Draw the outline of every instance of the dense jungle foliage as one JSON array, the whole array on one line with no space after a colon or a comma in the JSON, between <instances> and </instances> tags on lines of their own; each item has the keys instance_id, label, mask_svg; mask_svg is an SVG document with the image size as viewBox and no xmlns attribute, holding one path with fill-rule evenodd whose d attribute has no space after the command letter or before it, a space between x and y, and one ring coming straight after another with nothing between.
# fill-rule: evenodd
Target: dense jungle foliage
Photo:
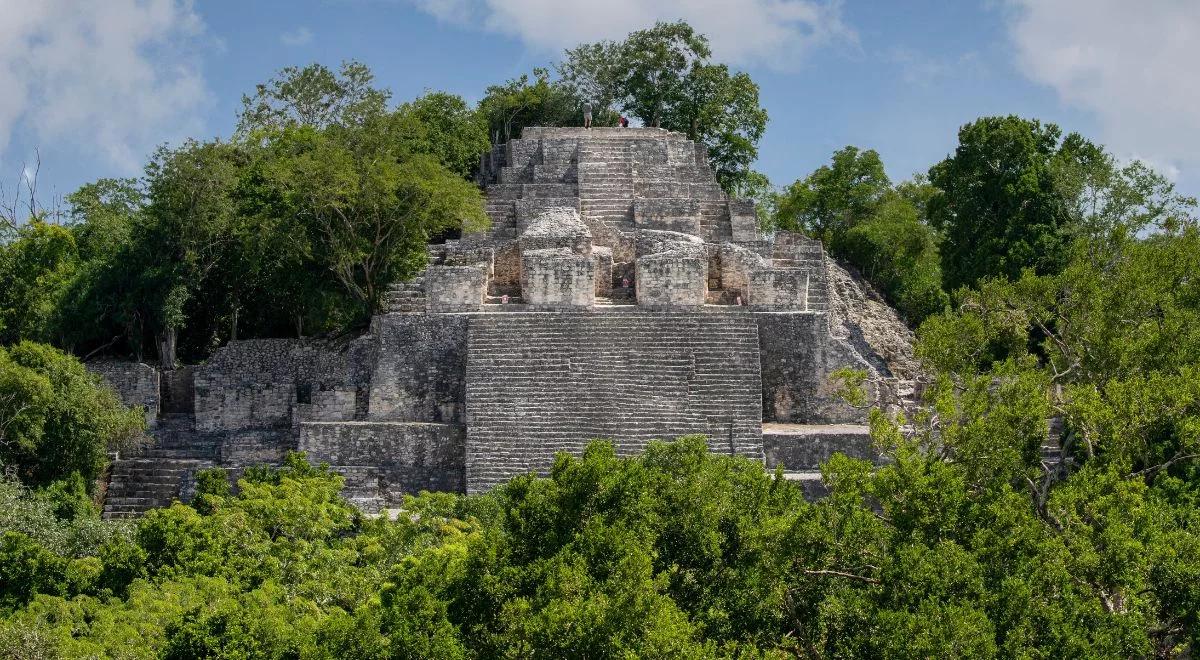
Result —
<instances>
[{"instance_id":1,"label":"dense jungle foliage","mask_svg":"<svg viewBox=\"0 0 1200 660\"><path fill-rule=\"evenodd\" d=\"M0 261L0 657L239 658L757 657L1186 658L1200 654L1200 241L1193 201L1140 162L1121 162L1082 136L1020 117L985 117L961 127L957 149L923 175L895 184L875 151L846 146L828 164L780 191L751 170L758 102L753 82L708 61L706 42L683 24L662 24L618 42L579 46L557 67L489 88L477 107L438 91L395 106L360 64L288 69L247 96L233 138L161 149L138 180L100 180L72 194L61 217L32 208L29 220L9 218ZM339 495L342 478L293 454L283 466L249 469L233 488L221 470L202 473L197 498L131 521L101 521L93 499L109 453L144 442L141 412L127 409L78 360L92 354L197 359L230 338L342 332L363 322L388 286L422 268L425 242L484 221L478 188L470 180L477 153L531 125L577 125L584 100L695 135L730 165L727 187L760 200L765 227L807 231L864 274L917 328L918 354L930 376L921 407L902 416L869 413L882 466L837 455L822 467L829 497L808 503L797 486L751 461L708 454L702 437L683 437L626 460L598 441L581 457L560 456L549 477L522 476L486 495L423 494L409 498L394 519L363 516ZM737 94L735 124L710 124L714 109L692 102ZM865 374L841 374L851 403ZM1043 450L1052 434L1062 451Z\"/></svg>"}]
</instances>

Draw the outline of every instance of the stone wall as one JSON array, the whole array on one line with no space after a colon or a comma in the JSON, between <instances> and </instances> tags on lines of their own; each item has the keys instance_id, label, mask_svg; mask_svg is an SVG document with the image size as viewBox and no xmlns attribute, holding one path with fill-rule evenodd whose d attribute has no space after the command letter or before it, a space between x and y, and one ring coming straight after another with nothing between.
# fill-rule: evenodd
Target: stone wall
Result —
<instances>
[{"instance_id":1,"label":"stone wall","mask_svg":"<svg viewBox=\"0 0 1200 660\"><path fill-rule=\"evenodd\" d=\"M477 311L483 303L487 291L488 269L482 265L470 266L432 266L426 272L425 279L429 313L449 313Z\"/></svg>"},{"instance_id":2,"label":"stone wall","mask_svg":"<svg viewBox=\"0 0 1200 660\"><path fill-rule=\"evenodd\" d=\"M769 423L764 425L763 438L765 465L768 471L780 467L789 472L816 470L836 453L842 453L849 457L879 462L880 457L873 445L868 426L844 424L824 425L802 425Z\"/></svg>"},{"instance_id":3,"label":"stone wall","mask_svg":"<svg viewBox=\"0 0 1200 660\"><path fill-rule=\"evenodd\" d=\"M826 335L826 318L820 314L794 313L754 314L758 324L762 365L762 420L789 423L813 421L809 418L819 406L817 391L822 383Z\"/></svg>"},{"instance_id":4,"label":"stone wall","mask_svg":"<svg viewBox=\"0 0 1200 660\"><path fill-rule=\"evenodd\" d=\"M640 257L636 262L636 294L638 306L653 310L679 310L696 309L704 304L707 292L707 258L703 258L674 253L663 253Z\"/></svg>"},{"instance_id":5,"label":"stone wall","mask_svg":"<svg viewBox=\"0 0 1200 660\"><path fill-rule=\"evenodd\" d=\"M866 412L849 406L836 394L836 386L828 379L831 373L843 367L870 371L870 365L846 342L830 337L828 315L824 313L798 312L759 313L753 315L758 323L762 361L762 419L767 422L821 424L865 423ZM880 394L868 387L868 400L875 400Z\"/></svg>"},{"instance_id":6,"label":"stone wall","mask_svg":"<svg viewBox=\"0 0 1200 660\"><path fill-rule=\"evenodd\" d=\"M757 270L751 273L747 291L749 305L755 310L786 310L809 311L808 302L808 294L811 274L800 268L770 268Z\"/></svg>"},{"instance_id":7,"label":"stone wall","mask_svg":"<svg viewBox=\"0 0 1200 660\"><path fill-rule=\"evenodd\" d=\"M521 287L523 300L529 304L531 309L558 310L589 308L594 304L596 285L596 260L590 255L579 254L565 249L523 250Z\"/></svg>"},{"instance_id":8,"label":"stone wall","mask_svg":"<svg viewBox=\"0 0 1200 660\"><path fill-rule=\"evenodd\" d=\"M547 472L557 451L579 453L592 438L612 439L620 455L636 455L653 439L669 440L690 433L706 434L712 451L761 459L761 390L758 331L752 315L680 314L630 312L613 314L571 315L526 313L478 315L470 321L467 373L467 414L466 491L480 492L524 472Z\"/></svg>"},{"instance_id":9,"label":"stone wall","mask_svg":"<svg viewBox=\"0 0 1200 660\"><path fill-rule=\"evenodd\" d=\"M401 493L415 494L422 490L460 492L464 489L463 479L465 435L460 425L401 422L369 422L307 422L300 424L298 446L313 462L327 462L341 471L348 467L361 466L373 468L373 477L384 482L378 485L379 492L386 494L387 504L398 504L397 495Z\"/></svg>"},{"instance_id":10,"label":"stone wall","mask_svg":"<svg viewBox=\"0 0 1200 660\"><path fill-rule=\"evenodd\" d=\"M144 363L109 360L102 360L85 363L86 368L93 373L100 375L103 380L116 391L122 403L128 406L139 406L144 410L147 426L152 426L156 423L159 413L160 389L160 381L158 369Z\"/></svg>"},{"instance_id":11,"label":"stone wall","mask_svg":"<svg viewBox=\"0 0 1200 660\"><path fill-rule=\"evenodd\" d=\"M247 429L288 427L292 424L294 408L300 394L333 389L352 383L356 369L352 365L352 353L347 345L336 345L310 340L286 339L257 339L231 342L214 353L208 362L194 368L194 406L196 429L202 432L229 431Z\"/></svg>"},{"instance_id":12,"label":"stone wall","mask_svg":"<svg viewBox=\"0 0 1200 660\"><path fill-rule=\"evenodd\" d=\"M468 315L433 315L389 314L377 318L375 324L378 355L371 379L368 413L369 420L397 420L464 424L465 389L465 374Z\"/></svg>"}]
</instances>

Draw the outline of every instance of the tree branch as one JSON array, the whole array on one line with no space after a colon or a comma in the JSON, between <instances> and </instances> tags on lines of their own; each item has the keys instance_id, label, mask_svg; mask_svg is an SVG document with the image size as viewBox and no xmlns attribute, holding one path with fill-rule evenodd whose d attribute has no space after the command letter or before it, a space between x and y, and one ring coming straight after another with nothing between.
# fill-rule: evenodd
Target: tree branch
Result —
<instances>
[{"instance_id":1,"label":"tree branch","mask_svg":"<svg viewBox=\"0 0 1200 660\"><path fill-rule=\"evenodd\" d=\"M804 570L803 574L813 576L826 576L846 578L855 580L870 584L877 585L881 583L878 579L867 576L862 576L846 572L834 570Z\"/></svg>"}]
</instances>

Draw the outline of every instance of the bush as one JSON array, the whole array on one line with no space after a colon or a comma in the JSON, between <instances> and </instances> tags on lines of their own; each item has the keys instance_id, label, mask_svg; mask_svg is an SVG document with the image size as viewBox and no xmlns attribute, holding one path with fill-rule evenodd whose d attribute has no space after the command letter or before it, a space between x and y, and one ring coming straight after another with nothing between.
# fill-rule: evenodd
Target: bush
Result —
<instances>
[{"instance_id":1,"label":"bush","mask_svg":"<svg viewBox=\"0 0 1200 660\"><path fill-rule=\"evenodd\" d=\"M15 469L20 479L29 486L43 486L76 474L90 487L107 463L106 452L126 448L142 440L145 422L141 411L124 406L113 390L102 383L100 377L87 371L79 360L50 346L28 342L22 342L6 349L0 346L0 462Z\"/></svg>"}]
</instances>

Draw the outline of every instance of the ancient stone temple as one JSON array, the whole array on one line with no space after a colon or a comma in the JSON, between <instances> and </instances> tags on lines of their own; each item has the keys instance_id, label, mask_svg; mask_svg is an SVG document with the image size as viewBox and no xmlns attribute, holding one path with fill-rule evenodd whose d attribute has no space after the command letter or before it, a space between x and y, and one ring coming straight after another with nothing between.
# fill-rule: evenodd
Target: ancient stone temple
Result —
<instances>
[{"instance_id":1,"label":"ancient stone temple","mask_svg":"<svg viewBox=\"0 0 1200 660\"><path fill-rule=\"evenodd\" d=\"M657 129L526 128L524 135L482 156L481 173L491 230L430 247L430 264L423 275L390 291L387 312L374 317L369 333L344 343L264 338L230 343L202 365L161 373L143 365L97 365L129 402L146 405L158 446L114 463L105 509L109 516L130 515L187 495L196 469L277 461L289 450L303 450L312 461L328 463L347 477L347 495L368 511L397 506L404 494L425 490L482 492L519 474L548 471L557 451L578 452L592 439L610 439L620 454L636 454L652 440L704 433L712 451L751 458L818 486L816 466L834 451L871 457L863 412L842 404L832 393L828 375L844 365L869 372L875 404L896 405L910 391L911 357L903 324L826 255L820 243L795 234L762 235L752 202L728 198L715 179L704 148L681 135Z\"/></svg>"}]
</instances>

